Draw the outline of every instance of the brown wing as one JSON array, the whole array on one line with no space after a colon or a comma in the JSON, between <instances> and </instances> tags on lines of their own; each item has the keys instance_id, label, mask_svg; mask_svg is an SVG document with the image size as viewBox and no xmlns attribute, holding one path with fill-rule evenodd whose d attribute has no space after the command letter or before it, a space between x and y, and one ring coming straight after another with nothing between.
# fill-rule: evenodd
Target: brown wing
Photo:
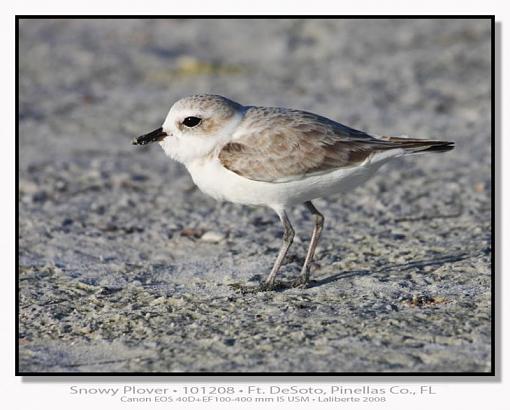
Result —
<instances>
[{"instance_id":1,"label":"brown wing","mask_svg":"<svg viewBox=\"0 0 510 410\"><path fill-rule=\"evenodd\" d=\"M234 141L225 145L219 153L219 158L224 167L244 177L254 180L270 182L301 178L307 175L355 165L364 161L375 152L388 149L398 148L397 144L375 138L363 132L355 130L325 118L307 112L277 108L250 107L234 136Z\"/></svg>"}]
</instances>

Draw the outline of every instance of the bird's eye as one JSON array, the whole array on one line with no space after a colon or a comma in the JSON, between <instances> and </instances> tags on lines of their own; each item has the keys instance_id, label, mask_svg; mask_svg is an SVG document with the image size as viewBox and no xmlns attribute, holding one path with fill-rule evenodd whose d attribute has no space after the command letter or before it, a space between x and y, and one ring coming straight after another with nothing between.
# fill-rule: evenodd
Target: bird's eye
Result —
<instances>
[{"instance_id":1,"label":"bird's eye","mask_svg":"<svg viewBox=\"0 0 510 410\"><path fill-rule=\"evenodd\" d=\"M183 124L187 127L194 127L198 125L201 122L201 118L192 116L188 117L186 117L183 122Z\"/></svg>"}]
</instances>

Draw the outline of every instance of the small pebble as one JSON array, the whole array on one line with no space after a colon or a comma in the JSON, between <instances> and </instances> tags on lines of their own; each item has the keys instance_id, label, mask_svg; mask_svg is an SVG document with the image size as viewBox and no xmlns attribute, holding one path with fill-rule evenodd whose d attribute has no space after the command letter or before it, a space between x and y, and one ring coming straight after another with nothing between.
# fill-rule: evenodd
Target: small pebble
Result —
<instances>
[{"instance_id":1,"label":"small pebble","mask_svg":"<svg viewBox=\"0 0 510 410\"><path fill-rule=\"evenodd\" d=\"M201 238L202 241L213 243L217 243L221 241L225 238L224 234L217 232L211 231L209 231L205 233L204 234Z\"/></svg>"}]
</instances>

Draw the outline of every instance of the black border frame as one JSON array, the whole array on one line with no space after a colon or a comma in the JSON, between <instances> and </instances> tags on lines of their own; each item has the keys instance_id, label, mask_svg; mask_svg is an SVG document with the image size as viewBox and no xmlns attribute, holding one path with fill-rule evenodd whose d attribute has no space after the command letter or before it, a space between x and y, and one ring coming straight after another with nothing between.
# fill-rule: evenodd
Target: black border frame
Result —
<instances>
[{"instance_id":1,"label":"black border frame","mask_svg":"<svg viewBox=\"0 0 510 410\"><path fill-rule=\"evenodd\" d=\"M496 187L496 143L495 139L496 125L496 109L495 68L496 60L495 15L198 15L43 15L15 15L15 176L15 308L15 376L146 376L150 377L159 376L355 376L359 377L376 376L396 377L407 376L496 376L496 267L496 211L495 191ZM19 370L19 214L19 60L19 21L24 19L164 19L166 18L179 19L295 19L301 18L316 19L489 19L491 23L491 211L491 366L491 371L487 372L337 372L182 372L156 372L152 373L140 372L25 372Z\"/></svg>"}]
</instances>

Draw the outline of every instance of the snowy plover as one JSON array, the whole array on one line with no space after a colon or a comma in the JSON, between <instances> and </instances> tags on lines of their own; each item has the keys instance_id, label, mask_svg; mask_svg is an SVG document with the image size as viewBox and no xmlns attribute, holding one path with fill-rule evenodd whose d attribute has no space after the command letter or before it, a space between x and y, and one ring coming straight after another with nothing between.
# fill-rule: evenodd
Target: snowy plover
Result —
<instances>
[{"instance_id":1,"label":"snowy plover","mask_svg":"<svg viewBox=\"0 0 510 410\"><path fill-rule=\"evenodd\" d=\"M304 204L315 217L315 225L301 274L295 285L305 287L309 280L309 269L325 219L310 201L323 196L346 191L360 185L368 179L387 161L404 155L429 152L445 152L454 148L453 142L395 137L381 137L353 129L319 115L294 109L244 106L219 95L196 95L181 99L172 106L161 128L135 139L132 144L142 145L158 141L167 155L185 165L195 183L202 191L218 200L224 200L247 205L263 205L271 208L279 215L284 229L283 242L271 272L262 286L266 289L274 288L276 275L293 240L294 231L287 215L288 208L297 204Z\"/></svg>"}]
</instances>

